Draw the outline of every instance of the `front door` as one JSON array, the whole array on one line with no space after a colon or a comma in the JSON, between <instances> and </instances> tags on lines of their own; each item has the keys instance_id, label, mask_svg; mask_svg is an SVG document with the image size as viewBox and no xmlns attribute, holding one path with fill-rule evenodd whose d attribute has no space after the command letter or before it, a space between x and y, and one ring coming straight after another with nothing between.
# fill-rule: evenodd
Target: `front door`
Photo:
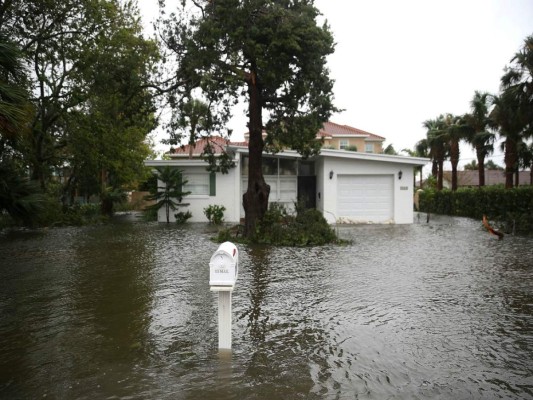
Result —
<instances>
[{"instance_id":1,"label":"front door","mask_svg":"<svg viewBox=\"0 0 533 400\"><path fill-rule=\"evenodd\" d=\"M312 208L316 208L316 176L298 176L297 198L299 204L303 203L306 209Z\"/></svg>"}]
</instances>

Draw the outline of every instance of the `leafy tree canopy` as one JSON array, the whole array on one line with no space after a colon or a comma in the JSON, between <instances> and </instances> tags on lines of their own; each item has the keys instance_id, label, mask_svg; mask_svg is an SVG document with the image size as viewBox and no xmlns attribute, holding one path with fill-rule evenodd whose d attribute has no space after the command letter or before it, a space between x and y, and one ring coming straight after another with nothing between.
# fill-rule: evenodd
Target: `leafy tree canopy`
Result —
<instances>
[{"instance_id":1,"label":"leafy tree canopy","mask_svg":"<svg viewBox=\"0 0 533 400\"><path fill-rule=\"evenodd\" d=\"M196 96L202 97L212 110L212 128L221 131L231 115L232 107L241 97L245 97L248 104L249 153L250 157L248 190L244 198L247 236L252 234L257 220L262 218L267 208L269 191L261 172L262 153L265 148L273 152L288 147L308 156L319 152L321 144L316 138L316 133L335 110L332 91L333 82L326 67L326 57L334 51L333 38L327 24L319 27L317 20L319 13L311 0L207 0L187 1L183 0L177 12L161 23L162 34L177 63L173 80L164 90L168 92L170 104L178 104Z\"/></svg>"},{"instance_id":2,"label":"leafy tree canopy","mask_svg":"<svg viewBox=\"0 0 533 400\"><path fill-rule=\"evenodd\" d=\"M390 144L384 149L383 153L385 154L392 155L398 155L398 152L397 152L392 144Z\"/></svg>"},{"instance_id":3,"label":"leafy tree canopy","mask_svg":"<svg viewBox=\"0 0 533 400\"><path fill-rule=\"evenodd\" d=\"M494 162L493 160L488 160L485 164L485 168L488 170L503 170L503 167L502 167Z\"/></svg>"},{"instance_id":4,"label":"leafy tree canopy","mask_svg":"<svg viewBox=\"0 0 533 400\"><path fill-rule=\"evenodd\" d=\"M145 136L157 125L152 93L147 89L158 55L157 44L143 38L139 15L134 1L102 0L11 0L0 3L0 33L10 38L20 49L22 63L25 68L30 96L31 112L27 118L24 135L20 135L18 150L22 157L25 170L45 188L59 171L65 179L64 191L72 193L77 189L87 196L107 192L110 185L114 189L133 184L144 172L142 162L149 151Z\"/></svg>"},{"instance_id":5,"label":"leafy tree canopy","mask_svg":"<svg viewBox=\"0 0 533 400\"><path fill-rule=\"evenodd\" d=\"M211 108L216 108L214 124L221 130L231 113L231 108L242 94L251 102L249 86L258 86L261 108L269 111L268 124L269 144L278 141L304 149L309 147L309 141L303 141L301 133L292 135L291 126L308 127L297 123L320 118L325 121L335 109L332 103L332 81L325 66L327 55L333 53L333 38L326 23L321 28L315 24L319 13L312 1L290 0L279 1L261 0L248 1L234 0L222 0L214 2L209 0L192 2L182 1L182 8L160 24L165 41L178 62L174 78L166 88L169 92L171 104L180 112L175 116L180 119L182 99L191 97L195 89L204 97ZM311 129L310 139L314 138L323 121L316 121L317 129Z\"/></svg>"}]
</instances>

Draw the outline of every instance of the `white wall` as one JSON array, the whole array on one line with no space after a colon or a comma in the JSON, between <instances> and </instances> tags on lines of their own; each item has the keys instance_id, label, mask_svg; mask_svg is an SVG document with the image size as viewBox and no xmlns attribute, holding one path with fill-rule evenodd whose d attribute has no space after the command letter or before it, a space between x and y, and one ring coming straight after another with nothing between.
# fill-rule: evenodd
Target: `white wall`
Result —
<instances>
[{"instance_id":1,"label":"white wall","mask_svg":"<svg viewBox=\"0 0 533 400\"><path fill-rule=\"evenodd\" d=\"M335 223L340 216L337 215L337 183L338 175L393 175L394 189L394 201L393 205L394 215L394 223L398 224L413 223L413 166L406 164L365 160L360 160L343 158L323 157L319 171L323 171L323 176L317 176L317 191L322 196L319 200L317 192L317 208L323 212L324 216L329 223ZM398 179L398 172L402 170L402 180ZM330 171L334 171L332 179L329 178Z\"/></svg>"},{"instance_id":2,"label":"white wall","mask_svg":"<svg viewBox=\"0 0 533 400\"><path fill-rule=\"evenodd\" d=\"M224 212L224 222L239 222L239 206L241 201L237 198L239 190L239 170L238 166L230 170L228 174L216 173L216 196L202 195L189 195L183 198L182 203L189 203L189 206L180 207L176 210L170 212L170 221L175 222L174 213L181 212L191 211L192 217L187 221L192 222L208 222L203 210L210 205L223 205L226 209ZM203 173L208 174L204 166L180 166L179 168L184 175L195 173ZM158 211L158 222L166 222L166 212L164 207Z\"/></svg>"},{"instance_id":3,"label":"white wall","mask_svg":"<svg viewBox=\"0 0 533 400\"><path fill-rule=\"evenodd\" d=\"M414 167L410 165L403 165L401 169L403 174L401 180L398 179L398 174L396 173L394 181L395 199L394 205L395 207L395 220L396 224L408 224L413 223L414 217Z\"/></svg>"},{"instance_id":4,"label":"white wall","mask_svg":"<svg viewBox=\"0 0 533 400\"><path fill-rule=\"evenodd\" d=\"M413 223L413 170L415 165L423 165L426 159L412 159L405 157L361 154L356 156L343 152L330 150L324 151L316 160L316 206L323 214L329 223L336 223L338 218L337 211L337 175L392 175L394 184L393 194L394 200L393 207L394 211L393 222L397 224ZM210 205L223 205L226 209L224 216L225 222L238 223L242 214L242 205L241 172L240 157L236 157L236 167L231 169L228 174L216 173L216 196L206 196L191 195L184 198L183 202L191 204L186 207L181 207L175 212L189 210L192 214L191 222L207 222L203 209ZM153 161L146 164L151 166L168 165L174 165L184 172L185 176L189 173L207 173L204 161ZM162 222L166 221L165 210L160 208L157 219ZM401 169L403 178L398 180L398 173ZM174 212L171 212L171 220L174 221ZM333 171L333 178L329 178L330 171Z\"/></svg>"},{"instance_id":5,"label":"white wall","mask_svg":"<svg viewBox=\"0 0 533 400\"><path fill-rule=\"evenodd\" d=\"M316 181L316 206L317 210L321 211L328 221L328 222L333 223L335 222L336 218L331 215L327 216L328 212L331 212L324 203L324 195L325 191L324 189L326 184L325 180L330 178L325 176L328 172L325 171L324 166L324 158L317 158L315 165Z\"/></svg>"}]
</instances>

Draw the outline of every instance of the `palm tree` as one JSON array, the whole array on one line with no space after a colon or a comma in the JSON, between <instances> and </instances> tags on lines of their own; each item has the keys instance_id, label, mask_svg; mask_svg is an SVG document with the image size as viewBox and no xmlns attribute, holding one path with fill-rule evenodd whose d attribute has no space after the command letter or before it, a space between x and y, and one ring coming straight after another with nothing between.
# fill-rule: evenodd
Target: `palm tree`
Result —
<instances>
[{"instance_id":1,"label":"palm tree","mask_svg":"<svg viewBox=\"0 0 533 400\"><path fill-rule=\"evenodd\" d=\"M0 214L5 212L10 215L13 220L30 226L35 220L39 211L43 210L44 198L37 184L20 175L16 169L9 163L0 162Z\"/></svg>"},{"instance_id":2,"label":"palm tree","mask_svg":"<svg viewBox=\"0 0 533 400\"><path fill-rule=\"evenodd\" d=\"M37 186L25 177L24 167L16 161L14 155L20 145L20 137L30 118L30 109L28 95L25 86L26 72L22 65L22 55L18 48L0 33L0 214L7 213L17 222L21 222L25 224L31 224L35 220L37 212L41 210L44 203L44 199Z\"/></svg>"},{"instance_id":3,"label":"palm tree","mask_svg":"<svg viewBox=\"0 0 533 400\"><path fill-rule=\"evenodd\" d=\"M493 160L488 160L485 164L485 168L490 171L491 170L505 171L503 170L505 169L495 163Z\"/></svg>"},{"instance_id":4,"label":"palm tree","mask_svg":"<svg viewBox=\"0 0 533 400\"><path fill-rule=\"evenodd\" d=\"M465 114L465 121L467 126L466 139L476 151L478 175L479 177L479 187L485 186L485 158L493 152L494 148L493 144L495 139L495 134L488 130L490 121L489 116L489 108L491 95L485 92L476 91L473 98L470 103L471 107L471 113Z\"/></svg>"},{"instance_id":5,"label":"palm tree","mask_svg":"<svg viewBox=\"0 0 533 400\"><path fill-rule=\"evenodd\" d=\"M460 156L460 148L459 144L461 139L465 136L466 126L464 117L460 116L456 116L449 113L439 117L440 134L443 136L443 140L447 142L449 147L449 155L452 168L452 191L456 191L458 186L457 177L457 169Z\"/></svg>"},{"instance_id":6,"label":"palm tree","mask_svg":"<svg viewBox=\"0 0 533 400\"><path fill-rule=\"evenodd\" d=\"M7 140L14 139L17 133L29 119L28 111L29 109L28 94L24 86L26 74L21 62L22 56L18 48L7 40L3 35L0 35L0 143L2 147Z\"/></svg>"},{"instance_id":7,"label":"palm tree","mask_svg":"<svg viewBox=\"0 0 533 400\"><path fill-rule=\"evenodd\" d=\"M472 160L470 163L466 164L463 166L465 171L477 171L479 168L479 166L476 160Z\"/></svg>"},{"instance_id":8,"label":"palm tree","mask_svg":"<svg viewBox=\"0 0 533 400\"><path fill-rule=\"evenodd\" d=\"M437 119L432 119L424 121L423 125L427 130L427 143L429 150L429 154L432 161L432 175L437 177L437 190L442 190L443 186L443 167L444 161L448 152L447 148L447 144L443 136L442 123Z\"/></svg>"},{"instance_id":9,"label":"palm tree","mask_svg":"<svg viewBox=\"0 0 533 400\"><path fill-rule=\"evenodd\" d=\"M192 158L196 141L200 138L208 135L213 126L213 121L214 117L208 104L200 100L193 98L187 101L181 102L177 105L172 105L178 108L173 113L169 126L169 130L170 138L162 140L162 143L169 144L173 146L178 145L184 146L183 141L189 145L189 158Z\"/></svg>"},{"instance_id":10,"label":"palm tree","mask_svg":"<svg viewBox=\"0 0 533 400\"><path fill-rule=\"evenodd\" d=\"M528 167L530 170L530 184L533 185L533 143L528 145L527 143L521 142L518 147L519 168L527 169ZM519 181L519 172L517 171L516 176L515 183L518 187Z\"/></svg>"},{"instance_id":11,"label":"palm tree","mask_svg":"<svg viewBox=\"0 0 533 400\"><path fill-rule=\"evenodd\" d=\"M510 91L511 95L516 97L519 117L524 125L524 137L529 137L533 136L533 34L524 40L524 45L514 56L511 60L511 65L506 68L506 72L501 79L501 83L502 89Z\"/></svg>"},{"instance_id":12,"label":"palm tree","mask_svg":"<svg viewBox=\"0 0 533 400\"><path fill-rule=\"evenodd\" d=\"M505 140L502 146L504 152L505 174L506 179L505 184L505 188L512 188L514 184L513 179L514 174L518 167L518 145L522 140L522 133L524 128L524 124L519 111L518 103L518 99L514 94L512 90L506 89L498 96L494 96L492 100L494 107L490 114L490 118L499 129L499 133Z\"/></svg>"},{"instance_id":13,"label":"palm tree","mask_svg":"<svg viewBox=\"0 0 533 400\"><path fill-rule=\"evenodd\" d=\"M193 157L193 151L197 138L202 131L208 131L208 127L211 119L209 105L197 99L192 99L184 104L178 120L178 127L185 130L185 129L189 128L188 140L189 148L189 158Z\"/></svg>"},{"instance_id":14,"label":"palm tree","mask_svg":"<svg viewBox=\"0 0 533 400\"><path fill-rule=\"evenodd\" d=\"M519 159L518 154L518 145L526 138L533 135L533 35L525 39L524 45L520 51L515 54L511 61L511 65L506 68L506 72L501 79L501 95L494 98L495 109L490 115L500 129L500 133L505 139L504 147L505 151L505 162L506 188L513 188L513 174L517 171Z\"/></svg>"}]
</instances>

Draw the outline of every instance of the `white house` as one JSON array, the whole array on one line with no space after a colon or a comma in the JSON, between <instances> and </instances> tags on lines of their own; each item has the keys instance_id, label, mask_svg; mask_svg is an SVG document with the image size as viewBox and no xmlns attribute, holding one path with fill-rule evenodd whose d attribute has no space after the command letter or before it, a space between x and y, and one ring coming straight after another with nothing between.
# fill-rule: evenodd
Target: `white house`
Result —
<instances>
[{"instance_id":1,"label":"white house","mask_svg":"<svg viewBox=\"0 0 533 400\"><path fill-rule=\"evenodd\" d=\"M414 167L426 165L429 159L349 151L341 149L322 149L319 155L304 161L297 152L288 150L277 154L264 154L263 159L263 170L264 178L271 188L269 202L280 203L291 209L297 201L305 201L308 206L318 208L329 223L389 223L404 224L413 222L413 201ZM235 165L227 174L218 173L212 174L206 170L206 162L198 158L189 158L190 151L186 149L179 151L169 160L151 160L144 162L148 166L171 166L181 169L187 183L184 189L192 193L183 200L190 205L182 208L178 211L190 210L192 214L191 222L207 222L203 209L210 205L222 205L226 208L224 219L228 222L238 222L245 216L241 198L247 189L248 169L248 152L246 143L225 143L222 138L212 137L215 147L224 148L233 158ZM205 140L197 142L193 154L199 154L205 145ZM166 221L164 210L160 210L158 221Z\"/></svg>"}]
</instances>

